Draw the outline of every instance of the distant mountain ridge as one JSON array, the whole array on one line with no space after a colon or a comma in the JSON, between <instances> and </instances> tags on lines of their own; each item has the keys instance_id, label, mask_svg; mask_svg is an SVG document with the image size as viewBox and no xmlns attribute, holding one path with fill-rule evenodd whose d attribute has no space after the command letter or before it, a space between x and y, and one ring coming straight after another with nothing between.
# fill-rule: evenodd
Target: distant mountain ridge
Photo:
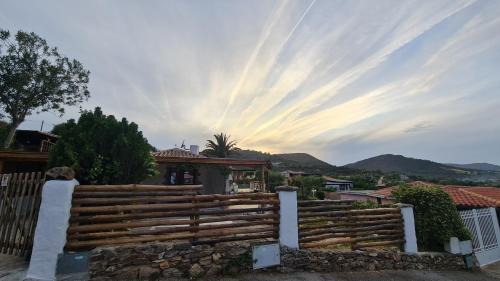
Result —
<instances>
[{"instance_id":1,"label":"distant mountain ridge","mask_svg":"<svg viewBox=\"0 0 500 281\"><path fill-rule=\"evenodd\" d=\"M428 160L418 159L407 157L400 155L384 154L346 165L348 168L372 171L379 170L383 172L396 172L407 175L416 176L429 179L453 179L465 181L489 181L500 182L500 171L477 169L473 169L454 165L454 166L439 163ZM477 168L477 165L470 164Z\"/></svg>"},{"instance_id":2,"label":"distant mountain ridge","mask_svg":"<svg viewBox=\"0 0 500 281\"><path fill-rule=\"evenodd\" d=\"M335 172L340 173L353 173L352 169L344 167L337 167L306 153L287 153L273 154L251 150L241 150L231 154L230 158L267 160L271 161L274 169L279 171L292 170L302 171L314 174L330 174Z\"/></svg>"},{"instance_id":3,"label":"distant mountain ridge","mask_svg":"<svg viewBox=\"0 0 500 281\"><path fill-rule=\"evenodd\" d=\"M462 164L447 163L444 165L460 168L471 169L475 170L492 171L500 171L500 166L488 163L480 163Z\"/></svg>"}]
</instances>

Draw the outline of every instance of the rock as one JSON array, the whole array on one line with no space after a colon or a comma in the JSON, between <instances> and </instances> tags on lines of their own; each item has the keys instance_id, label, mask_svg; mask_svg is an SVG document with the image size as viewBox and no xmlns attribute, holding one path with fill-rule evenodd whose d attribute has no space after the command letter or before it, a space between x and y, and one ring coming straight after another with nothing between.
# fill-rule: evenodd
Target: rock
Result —
<instances>
[{"instance_id":1,"label":"rock","mask_svg":"<svg viewBox=\"0 0 500 281\"><path fill-rule=\"evenodd\" d=\"M175 268L169 268L162 271L162 276L165 277L176 277L178 278L183 276L184 274L179 270Z\"/></svg>"},{"instance_id":2,"label":"rock","mask_svg":"<svg viewBox=\"0 0 500 281\"><path fill-rule=\"evenodd\" d=\"M198 264L193 264L189 270L190 277L193 278L197 278L201 277L204 273L204 271L202 267Z\"/></svg>"},{"instance_id":3,"label":"rock","mask_svg":"<svg viewBox=\"0 0 500 281\"><path fill-rule=\"evenodd\" d=\"M220 274L222 271L222 266L218 265L212 265L208 270L206 273L206 276L214 276Z\"/></svg>"},{"instance_id":4,"label":"rock","mask_svg":"<svg viewBox=\"0 0 500 281\"><path fill-rule=\"evenodd\" d=\"M139 280L143 281L144 280L151 281L158 280L160 275L160 269L156 268L148 267L141 267L139 270Z\"/></svg>"},{"instance_id":5,"label":"rock","mask_svg":"<svg viewBox=\"0 0 500 281\"><path fill-rule=\"evenodd\" d=\"M53 179L56 180L73 180L75 177L75 173L73 169L69 167L64 166L62 167L55 167L50 169L45 173L48 181L49 180Z\"/></svg>"},{"instance_id":6,"label":"rock","mask_svg":"<svg viewBox=\"0 0 500 281\"><path fill-rule=\"evenodd\" d=\"M212 254L212 259L214 263L217 263L220 259L222 256L220 253L216 253Z\"/></svg>"}]
</instances>

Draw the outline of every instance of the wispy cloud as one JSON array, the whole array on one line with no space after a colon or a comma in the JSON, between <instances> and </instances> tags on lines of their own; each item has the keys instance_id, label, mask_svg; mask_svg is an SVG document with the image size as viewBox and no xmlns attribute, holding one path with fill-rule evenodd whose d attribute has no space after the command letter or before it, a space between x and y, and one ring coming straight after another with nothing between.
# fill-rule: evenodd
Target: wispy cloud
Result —
<instances>
[{"instance_id":1,"label":"wispy cloud","mask_svg":"<svg viewBox=\"0 0 500 281\"><path fill-rule=\"evenodd\" d=\"M275 152L306 151L338 165L381 153L399 153L448 162L486 161L499 162L492 155L494 141L500 142L500 134L491 120L500 119L500 111L492 109L492 105L500 105L500 81L497 76L500 71L500 37L496 36L500 28L500 2L467 0L346 2L319 0L297 1L101 1L69 2L51 1L39 2L7 0L0 3L0 28L21 29L37 32L64 53L81 61L91 72L92 99L84 107L102 106L107 113L123 116L138 123L150 141L159 148L166 148L182 141L201 144L216 131L225 131L235 137L241 146ZM56 123L61 121L48 113L30 119ZM455 149L465 147L476 153L460 154ZM449 148L436 149L438 141L446 141ZM478 141L463 138L472 132ZM25 127L39 127L35 122L26 122ZM77 117L77 110L71 110L67 117ZM472 126L471 117L482 126Z\"/></svg>"}]
</instances>

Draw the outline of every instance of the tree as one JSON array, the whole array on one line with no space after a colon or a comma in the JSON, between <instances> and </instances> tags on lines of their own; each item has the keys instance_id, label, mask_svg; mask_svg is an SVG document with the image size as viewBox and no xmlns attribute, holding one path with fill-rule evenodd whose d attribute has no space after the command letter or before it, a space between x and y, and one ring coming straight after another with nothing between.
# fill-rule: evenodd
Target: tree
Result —
<instances>
[{"instance_id":1,"label":"tree","mask_svg":"<svg viewBox=\"0 0 500 281\"><path fill-rule=\"evenodd\" d=\"M281 172L273 171L269 171L268 176L268 180L267 185L269 189L271 192L275 192L275 188L278 186L281 186L285 184L285 176L280 173Z\"/></svg>"},{"instance_id":2,"label":"tree","mask_svg":"<svg viewBox=\"0 0 500 281\"><path fill-rule=\"evenodd\" d=\"M99 107L94 112L84 111L76 122L72 119L65 123L56 126L52 132L61 136L51 151L49 157L49 167L62 166L69 166L75 169L78 181L83 184L124 184L137 183L148 177L156 174L156 164L151 152L151 147L138 129L137 124L128 122L124 117L120 122L111 115L105 116Z\"/></svg>"},{"instance_id":3,"label":"tree","mask_svg":"<svg viewBox=\"0 0 500 281\"><path fill-rule=\"evenodd\" d=\"M223 133L219 133L221 134L214 134L215 142L212 140L207 140L206 148L207 148L205 151L208 155L217 157L221 158L225 158L227 157L232 153L236 151L241 150L240 149L236 147L236 142L229 139L231 137Z\"/></svg>"},{"instance_id":4,"label":"tree","mask_svg":"<svg viewBox=\"0 0 500 281\"><path fill-rule=\"evenodd\" d=\"M14 37L15 41L11 40L10 31L0 30L0 108L9 120L8 133L4 140L3 147L8 148L12 142L17 127L31 114L48 111L57 111L60 115L64 114L64 105L70 106L78 104L88 99L90 95L87 86L89 79L89 71L85 70L79 61L62 56L55 47L49 47L46 41L34 33L19 31Z\"/></svg>"},{"instance_id":5,"label":"tree","mask_svg":"<svg viewBox=\"0 0 500 281\"><path fill-rule=\"evenodd\" d=\"M470 239L470 235L463 223L458 212L455 204L448 194L440 188L432 187L421 187L402 184L392 192L398 202L414 205L415 225L418 246L420 250L442 251L445 242L449 241L450 237L457 237L461 240Z\"/></svg>"}]
</instances>

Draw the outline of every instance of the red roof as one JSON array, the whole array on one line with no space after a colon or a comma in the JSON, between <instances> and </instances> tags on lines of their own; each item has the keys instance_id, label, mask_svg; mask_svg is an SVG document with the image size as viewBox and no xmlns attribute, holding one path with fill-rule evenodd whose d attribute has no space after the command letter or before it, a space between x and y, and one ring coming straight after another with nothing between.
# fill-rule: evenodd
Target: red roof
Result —
<instances>
[{"instance_id":1,"label":"red roof","mask_svg":"<svg viewBox=\"0 0 500 281\"><path fill-rule=\"evenodd\" d=\"M441 186L423 182L412 182L411 185L416 186L428 186L426 187L434 186L443 189L447 193L448 193L456 205L463 207L500 207L500 188L490 187L479 187L457 186L450 185L446 186ZM371 193L372 196L388 198L388 199L392 198L392 192L395 187L382 188Z\"/></svg>"},{"instance_id":2,"label":"red roof","mask_svg":"<svg viewBox=\"0 0 500 281\"><path fill-rule=\"evenodd\" d=\"M206 157L202 155L197 154L199 155L194 154L189 151L177 148L172 148L174 149L170 149L153 152L153 156L155 157L159 157L186 158L206 158Z\"/></svg>"}]
</instances>

